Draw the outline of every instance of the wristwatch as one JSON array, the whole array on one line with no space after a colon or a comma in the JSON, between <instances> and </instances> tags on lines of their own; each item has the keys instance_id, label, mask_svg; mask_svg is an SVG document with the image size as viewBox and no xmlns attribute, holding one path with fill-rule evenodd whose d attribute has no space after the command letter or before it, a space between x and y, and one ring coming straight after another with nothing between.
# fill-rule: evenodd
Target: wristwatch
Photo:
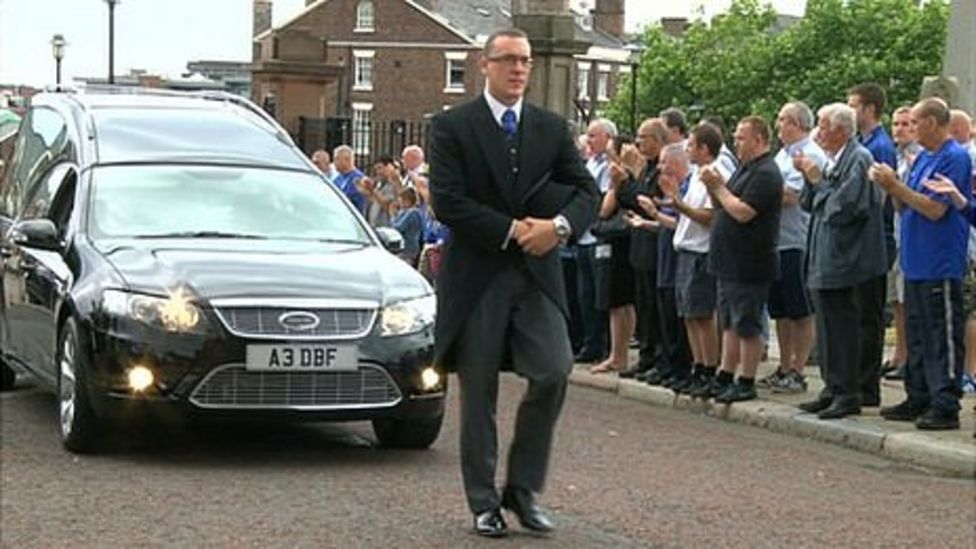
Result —
<instances>
[{"instance_id":1,"label":"wristwatch","mask_svg":"<svg viewBox=\"0 0 976 549\"><path fill-rule=\"evenodd\" d=\"M556 235L560 240L564 242L568 240L572 233L572 229L567 219L561 215L557 215L553 220Z\"/></svg>"}]
</instances>

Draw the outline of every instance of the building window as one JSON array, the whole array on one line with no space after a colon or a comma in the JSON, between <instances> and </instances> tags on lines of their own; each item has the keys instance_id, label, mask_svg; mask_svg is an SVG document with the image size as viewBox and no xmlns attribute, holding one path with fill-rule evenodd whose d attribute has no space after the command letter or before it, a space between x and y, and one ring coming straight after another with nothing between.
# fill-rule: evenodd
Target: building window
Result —
<instances>
[{"instance_id":1,"label":"building window","mask_svg":"<svg viewBox=\"0 0 976 549\"><path fill-rule=\"evenodd\" d=\"M374 32L374 3L370 0L361 0L357 7L356 26L354 30L357 32Z\"/></svg>"},{"instance_id":2,"label":"building window","mask_svg":"<svg viewBox=\"0 0 976 549\"><path fill-rule=\"evenodd\" d=\"M357 50L353 52L354 60L354 84L353 89L357 91L372 91L373 87L373 79L374 51Z\"/></svg>"},{"instance_id":3,"label":"building window","mask_svg":"<svg viewBox=\"0 0 976 549\"><path fill-rule=\"evenodd\" d=\"M598 67L597 88L597 97L599 101L605 101L609 99L609 85L610 65L601 65Z\"/></svg>"},{"instance_id":4,"label":"building window","mask_svg":"<svg viewBox=\"0 0 976 549\"><path fill-rule=\"evenodd\" d=\"M356 155L370 155L370 143L373 105L370 103L352 103L353 112L352 129L352 146Z\"/></svg>"},{"instance_id":5,"label":"building window","mask_svg":"<svg viewBox=\"0 0 976 549\"><path fill-rule=\"evenodd\" d=\"M446 64L446 83L444 93L463 93L465 89L465 79L467 56L467 52L445 52Z\"/></svg>"},{"instance_id":6,"label":"building window","mask_svg":"<svg viewBox=\"0 0 976 549\"><path fill-rule=\"evenodd\" d=\"M577 98L581 100L588 100L590 95L589 92L590 70L590 64L579 63L577 73Z\"/></svg>"}]
</instances>

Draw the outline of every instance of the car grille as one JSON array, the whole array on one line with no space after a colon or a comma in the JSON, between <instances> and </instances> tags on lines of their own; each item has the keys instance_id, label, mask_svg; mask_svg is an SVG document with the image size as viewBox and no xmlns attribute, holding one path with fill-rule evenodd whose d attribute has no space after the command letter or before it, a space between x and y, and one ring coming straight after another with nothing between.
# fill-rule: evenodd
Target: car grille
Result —
<instances>
[{"instance_id":1,"label":"car grille","mask_svg":"<svg viewBox=\"0 0 976 549\"><path fill-rule=\"evenodd\" d=\"M384 368L378 366L361 364L356 371L308 372L248 372L243 364L231 364L216 368L201 381L190 395L190 402L199 407L211 409L283 409L306 410L333 410L383 408L395 406L402 398L399 388Z\"/></svg>"},{"instance_id":2,"label":"car grille","mask_svg":"<svg viewBox=\"0 0 976 549\"><path fill-rule=\"evenodd\" d=\"M366 336L371 329L377 313L375 308L333 308L299 309L276 306L235 306L214 308L218 316L228 330L238 336L250 337L315 338L337 338L352 339ZM282 324L279 320L282 316L297 311L313 315L318 318L318 325L311 329L299 330Z\"/></svg>"}]
</instances>

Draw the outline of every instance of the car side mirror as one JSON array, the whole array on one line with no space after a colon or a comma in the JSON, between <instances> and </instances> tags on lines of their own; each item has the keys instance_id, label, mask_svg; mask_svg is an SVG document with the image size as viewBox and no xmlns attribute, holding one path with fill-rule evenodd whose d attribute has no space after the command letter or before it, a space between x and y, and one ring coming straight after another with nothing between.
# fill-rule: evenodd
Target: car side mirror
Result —
<instances>
[{"instance_id":1,"label":"car side mirror","mask_svg":"<svg viewBox=\"0 0 976 549\"><path fill-rule=\"evenodd\" d=\"M394 254L398 254L404 250L404 240L402 234L395 229L385 227L376 228L376 232L385 249Z\"/></svg>"},{"instance_id":2,"label":"car side mirror","mask_svg":"<svg viewBox=\"0 0 976 549\"><path fill-rule=\"evenodd\" d=\"M59 239L57 227L50 219L32 219L19 221L12 226L11 231L11 240L16 244L25 247L56 251L62 249L62 244Z\"/></svg>"}]
</instances>

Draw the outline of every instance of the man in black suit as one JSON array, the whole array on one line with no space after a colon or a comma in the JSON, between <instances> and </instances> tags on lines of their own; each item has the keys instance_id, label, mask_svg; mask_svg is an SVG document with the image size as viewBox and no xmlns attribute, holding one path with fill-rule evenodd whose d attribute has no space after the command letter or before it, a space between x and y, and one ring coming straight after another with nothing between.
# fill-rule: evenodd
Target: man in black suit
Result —
<instances>
[{"instance_id":1,"label":"man in black suit","mask_svg":"<svg viewBox=\"0 0 976 549\"><path fill-rule=\"evenodd\" d=\"M567 308L557 244L585 231L596 218L598 192L577 151L564 118L522 101L532 64L529 40L519 29L496 32L486 41L480 65L487 82L483 96L435 116L432 123L430 180L434 213L451 231L438 280L437 362L441 367L458 373L461 393L461 454L463 483L477 534L496 537L507 533L500 507L514 511L522 526L540 533L552 530L552 523L533 500L544 484L554 427L562 405L573 358L567 331ZM495 414L499 373L504 364L528 380L528 388L519 408L515 432L509 455L505 487L500 497L495 484L497 449Z\"/></svg>"}]
</instances>

